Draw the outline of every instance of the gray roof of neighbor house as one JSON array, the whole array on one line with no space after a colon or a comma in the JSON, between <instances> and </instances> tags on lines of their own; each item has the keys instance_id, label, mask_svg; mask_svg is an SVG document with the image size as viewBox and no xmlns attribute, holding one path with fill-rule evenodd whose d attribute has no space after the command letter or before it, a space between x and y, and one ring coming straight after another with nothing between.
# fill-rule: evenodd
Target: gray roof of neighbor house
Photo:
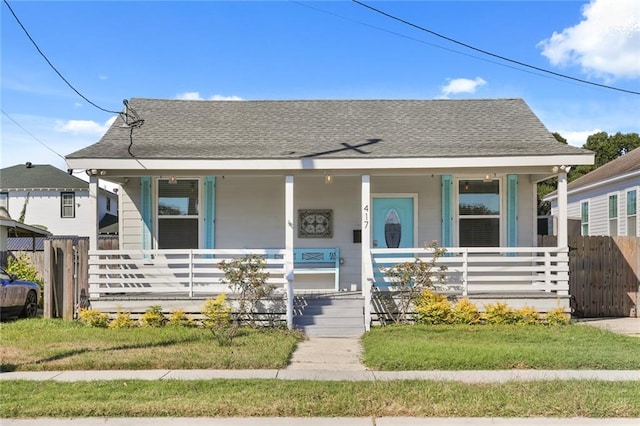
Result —
<instances>
[{"instance_id":1,"label":"gray roof of neighbor house","mask_svg":"<svg viewBox=\"0 0 640 426\"><path fill-rule=\"evenodd\" d=\"M640 148L635 148L635 149L609 162L571 182L567 186L568 189L572 189L593 184L594 183L607 180L614 177L625 175L634 171L640 171Z\"/></svg>"},{"instance_id":2,"label":"gray roof of neighbor house","mask_svg":"<svg viewBox=\"0 0 640 426\"><path fill-rule=\"evenodd\" d=\"M134 98L128 103L145 123L139 128L127 128L119 116L99 142L71 154L66 158L127 159L139 158L158 159L251 159L348 158L397 158L495 156L546 156L590 153L587 151L557 142L522 99L468 100L306 100L284 101L193 101L144 99Z\"/></svg>"},{"instance_id":3,"label":"gray roof of neighbor house","mask_svg":"<svg viewBox=\"0 0 640 426\"><path fill-rule=\"evenodd\" d=\"M44 164L32 164L28 163L11 166L0 170L0 189L3 190L63 190L89 189L88 182L71 175L53 166Z\"/></svg>"}]
</instances>

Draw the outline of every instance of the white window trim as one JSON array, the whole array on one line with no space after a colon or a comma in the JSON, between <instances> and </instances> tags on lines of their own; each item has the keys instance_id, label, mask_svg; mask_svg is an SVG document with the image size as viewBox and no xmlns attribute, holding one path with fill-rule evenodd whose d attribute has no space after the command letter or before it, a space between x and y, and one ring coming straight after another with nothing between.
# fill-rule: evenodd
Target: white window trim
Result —
<instances>
[{"instance_id":1,"label":"white window trim","mask_svg":"<svg viewBox=\"0 0 640 426\"><path fill-rule=\"evenodd\" d=\"M65 219L72 219L76 217L76 212L75 199L76 197L75 192L69 191L64 191L60 193L60 218ZM71 194L71 202L70 206L72 211L72 215L68 216L64 215L65 206L66 208L70 205L65 204L65 195Z\"/></svg>"},{"instance_id":2,"label":"white window trim","mask_svg":"<svg viewBox=\"0 0 640 426\"><path fill-rule=\"evenodd\" d=\"M499 218L499 247L506 247L506 207L507 203L506 196L506 189L505 181L506 177L501 175L490 178L490 180L497 180L499 183L500 215L465 215L465 218ZM453 213L454 219L454 240L457 247L460 247L460 215L459 210L460 204L459 195L459 189L460 181L480 180L485 181L484 176L475 176L469 176L455 177L454 182L454 198L455 208Z\"/></svg>"},{"instance_id":3,"label":"white window trim","mask_svg":"<svg viewBox=\"0 0 640 426\"><path fill-rule=\"evenodd\" d=\"M164 215L161 217L165 219L178 218L197 218L198 228L198 249L204 248L203 206L203 192L202 177L176 177L176 181L183 180L197 180L198 202L197 208L198 214L186 216L180 215ZM168 177L154 177L153 187L154 189L153 193L152 214L154 226L153 239L153 245L156 250L159 246L158 236L159 238L159 226L160 216L158 212L159 194L159 182L162 180L168 180Z\"/></svg>"}]
</instances>

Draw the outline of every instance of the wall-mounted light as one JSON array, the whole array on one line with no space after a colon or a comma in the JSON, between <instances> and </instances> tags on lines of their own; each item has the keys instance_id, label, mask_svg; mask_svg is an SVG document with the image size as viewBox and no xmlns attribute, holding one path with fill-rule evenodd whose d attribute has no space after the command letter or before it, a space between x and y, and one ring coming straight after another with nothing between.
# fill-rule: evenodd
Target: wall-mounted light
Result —
<instances>
[{"instance_id":1,"label":"wall-mounted light","mask_svg":"<svg viewBox=\"0 0 640 426\"><path fill-rule=\"evenodd\" d=\"M330 173L325 173L324 180L325 184L332 184L334 179L332 174Z\"/></svg>"},{"instance_id":2,"label":"wall-mounted light","mask_svg":"<svg viewBox=\"0 0 640 426\"><path fill-rule=\"evenodd\" d=\"M129 178L127 177L126 176L123 180L123 185L121 186L126 186L129 182Z\"/></svg>"},{"instance_id":3,"label":"wall-mounted light","mask_svg":"<svg viewBox=\"0 0 640 426\"><path fill-rule=\"evenodd\" d=\"M106 175L108 173L104 170L100 170L99 174L102 176Z\"/></svg>"},{"instance_id":4,"label":"wall-mounted light","mask_svg":"<svg viewBox=\"0 0 640 426\"><path fill-rule=\"evenodd\" d=\"M170 184L177 184L177 180L176 176L173 176L173 175L169 177L168 182Z\"/></svg>"}]
</instances>

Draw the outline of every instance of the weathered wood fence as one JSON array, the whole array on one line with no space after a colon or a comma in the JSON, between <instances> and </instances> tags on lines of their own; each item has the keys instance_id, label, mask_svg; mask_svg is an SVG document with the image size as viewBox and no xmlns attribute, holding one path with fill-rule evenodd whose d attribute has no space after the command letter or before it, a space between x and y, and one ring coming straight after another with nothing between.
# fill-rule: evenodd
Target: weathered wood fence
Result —
<instances>
[{"instance_id":1,"label":"weathered wood fence","mask_svg":"<svg viewBox=\"0 0 640 426\"><path fill-rule=\"evenodd\" d=\"M634 237L619 237L597 236L585 237L569 237L569 251L570 265L569 290L573 313L577 317L640 317L639 311L640 275L640 238ZM556 246L556 238L552 236L540 236L538 242L540 246Z\"/></svg>"}]
</instances>

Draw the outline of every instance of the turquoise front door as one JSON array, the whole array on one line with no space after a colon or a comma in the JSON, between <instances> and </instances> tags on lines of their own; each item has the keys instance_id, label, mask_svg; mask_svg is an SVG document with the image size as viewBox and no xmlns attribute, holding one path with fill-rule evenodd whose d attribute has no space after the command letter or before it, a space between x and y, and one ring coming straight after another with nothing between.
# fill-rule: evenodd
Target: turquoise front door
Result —
<instances>
[{"instance_id":1,"label":"turquoise front door","mask_svg":"<svg viewBox=\"0 0 640 426\"><path fill-rule=\"evenodd\" d=\"M411 197L381 197L373 197L373 223L372 248L405 248L414 247L414 199Z\"/></svg>"}]
</instances>

